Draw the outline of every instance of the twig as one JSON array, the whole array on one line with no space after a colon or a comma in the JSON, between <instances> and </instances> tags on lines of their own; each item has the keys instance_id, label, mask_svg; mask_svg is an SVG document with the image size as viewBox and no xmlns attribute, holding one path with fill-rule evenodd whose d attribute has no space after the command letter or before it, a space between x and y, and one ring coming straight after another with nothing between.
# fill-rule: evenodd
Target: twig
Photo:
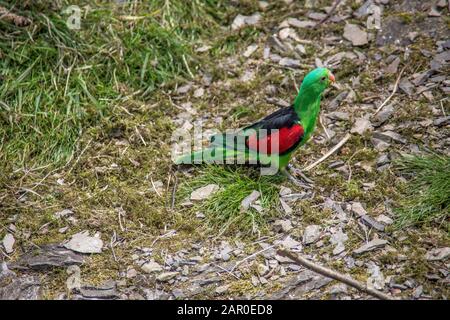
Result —
<instances>
[{"instance_id":1,"label":"twig","mask_svg":"<svg viewBox=\"0 0 450 320\"><path fill-rule=\"evenodd\" d=\"M341 1L342 0L336 0L333 6L326 16L318 23L318 26L322 24L328 20L332 15Z\"/></svg>"},{"instance_id":2,"label":"twig","mask_svg":"<svg viewBox=\"0 0 450 320\"><path fill-rule=\"evenodd\" d=\"M323 122L322 118L319 114L319 124L321 125L328 140L332 139L331 138L326 127Z\"/></svg>"},{"instance_id":3,"label":"twig","mask_svg":"<svg viewBox=\"0 0 450 320\"><path fill-rule=\"evenodd\" d=\"M184 63L189 74L191 78L194 78L194 76L189 67L188 63L184 54L183 53L182 58Z\"/></svg>"},{"instance_id":4,"label":"twig","mask_svg":"<svg viewBox=\"0 0 450 320\"><path fill-rule=\"evenodd\" d=\"M399 82L404 71L406 67L406 65L400 72L398 76L394 85L394 88L391 94L377 109L374 113L373 115L376 115L390 100L395 94L397 91Z\"/></svg>"},{"instance_id":5,"label":"twig","mask_svg":"<svg viewBox=\"0 0 450 320\"><path fill-rule=\"evenodd\" d=\"M159 197L161 197L161 195L155 186L154 182L153 181L152 177L150 177L151 183L154 190Z\"/></svg>"},{"instance_id":6,"label":"twig","mask_svg":"<svg viewBox=\"0 0 450 320\"><path fill-rule=\"evenodd\" d=\"M176 174L173 176L175 176L175 180L173 189L172 194L171 210L173 210L175 204L176 194L178 182L178 178Z\"/></svg>"},{"instance_id":7,"label":"twig","mask_svg":"<svg viewBox=\"0 0 450 320\"><path fill-rule=\"evenodd\" d=\"M350 139L351 135L350 133L347 133L342 140L331 149L323 156L318 160L312 164L303 169L303 171L308 171L315 167L319 164L325 160L340 148Z\"/></svg>"},{"instance_id":8,"label":"twig","mask_svg":"<svg viewBox=\"0 0 450 320\"><path fill-rule=\"evenodd\" d=\"M276 252L281 256L287 257L292 260L298 264L303 266L313 271L322 275L342 282L350 286L366 293L379 299L384 300L394 300L392 297L382 292L372 288L368 287L362 283L346 275L337 272L328 268L319 265L305 258L298 254L295 254L287 250L282 248Z\"/></svg>"}]
</instances>

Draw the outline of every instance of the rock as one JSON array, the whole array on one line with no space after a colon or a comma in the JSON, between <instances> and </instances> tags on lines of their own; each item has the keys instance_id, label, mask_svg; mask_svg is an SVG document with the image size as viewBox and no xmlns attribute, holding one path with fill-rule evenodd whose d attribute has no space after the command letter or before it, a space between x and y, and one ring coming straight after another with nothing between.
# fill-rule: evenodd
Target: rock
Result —
<instances>
[{"instance_id":1,"label":"rock","mask_svg":"<svg viewBox=\"0 0 450 320\"><path fill-rule=\"evenodd\" d=\"M348 240L348 236L341 230L343 229L339 229L338 231L332 234L330 238L330 242L335 245L334 249L333 250L333 255L337 255L341 253L345 250L345 246L344 243Z\"/></svg>"},{"instance_id":2,"label":"rock","mask_svg":"<svg viewBox=\"0 0 450 320\"><path fill-rule=\"evenodd\" d=\"M349 113L345 112L339 112L335 111L337 112L333 112L326 114L327 117L333 120L346 121L348 121L350 118Z\"/></svg>"},{"instance_id":3,"label":"rock","mask_svg":"<svg viewBox=\"0 0 450 320\"><path fill-rule=\"evenodd\" d=\"M349 92L348 91L344 91L340 93L329 103L328 108L328 110L335 110L348 95ZM344 114L341 115L341 117L339 117L339 113L336 119L341 120L348 120L349 118ZM329 117L332 119L333 119L333 117L330 113Z\"/></svg>"},{"instance_id":4,"label":"rock","mask_svg":"<svg viewBox=\"0 0 450 320\"><path fill-rule=\"evenodd\" d=\"M378 167L381 166L385 165L391 162L390 161L388 154L383 154L381 155L377 158L377 159L376 163Z\"/></svg>"},{"instance_id":5,"label":"rock","mask_svg":"<svg viewBox=\"0 0 450 320\"><path fill-rule=\"evenodd\" d=\"M177 88L176 93L179 94L185 94L189 92L192 87L192 84L190 83L187 84Z\"/></svg>"},{"instance_id":6,"label":"rock","mask_svg":"<svg viewBox=\"0 0 450 320\"><path fill-rule=\"evenodd\" d=\"M384 247L388 242L388 241L381 239L375 239L365 244L352 252L358 255L366 252L371 251Z\"/></svg>"},{"instance_id":7,"label":"rock","mask_svg":"<svg viewBox=\"0 0 450 320\"><path fill-rule=\"evenodd\" d=\"M116 282L111 280L109 280L98 286L84 285L79 290L82 297L82 299L114 299L118 298L118 294L116 290Z\"/></svg>"},{"instance_id":8,"label":"rock","mask_svg":"<svg viewBox=\"0 0 450 320\"><path fill-rule=\"evenodd\" d=\"M73 211L69 209L64 209L64 210L54 213L54 217L57 219L59 219L70 215L73 214Z\"/></svg>"},{"instance_id":9,"label":"rock","mask_svg":"<svg viewBox=\"0 0 450 320\"><path fill-rule=\"evenodd\" d=\"M399 83L399 88L409 96L413 95L414 93L414 85L406 78L402 78L400 82Z\"/></svg>"},{"instance_id":10,"label":"rock","mask_svg":"<svg viewBox=\"0 0 450 320\"><path fill-rule=\"evenodd\" d=\"M388 73L394 74L397 73L399 64L400 63L400 59L401 58L397 57L386 67L385 72Z\"/></svg>"},{"instance_id":11,"label":"rock","mask_svg":"<svg viewBox=\"0 0 450 320\"><path fill-rule=\"evenodd\" d=\"M423 292L423 287L424 286L420 285L418 287L414 289L413 293L413 297L416 299L420 298L422 296Z\"/></svg>"},{"instance_id":12,"label":"rock","mask_svg":"<svg viewBox=\"0 0 450 320\"><path fill-rule=\"evenodd\" d=\"M1 263L0 268L0 300L36 300L40 299L41 293L41 283L38 275L26 276L22 276L18 277L14 272L10 271L5 263Z\"/></svg>"},{"instance_id":13,"label":"rock","mask_svg":"<svg viewBox=\"0 0 450 320\"><path fill-rule=\"evenodd\" d=\"M367 212L364 208L360 202L353 202L351 206L351 209L352 213L356 214L359 217L363 217L361 216L367 215Z\"/></svg>"},{"instance_id":14,"label":"rock","mask_svg":"<svg viewBox=\"0 0 450 320\"><path fill-rule=\"evenodd\" d=\"M15 241L14 236L10 233L8 233L4 236L3 241L3 246L7 254L9 254L13 252L13 248Z\"/></svg>"},{"instance_id":15,"label":"rock","mask_svg":"<svg viewBox=\"0 0 450 320\"><path fill-rule=\"evenodd\" d=\"M280 241L280 240L275 241L274 244L280 244L286 248L289 249L293 249L299 251L303 248L302 247L301 243L293 239L291 236L287 236L286 238ZM291 261L290 259L287 260ZM279 261L281 262L280 259ZM277 259L278 261L278 258Z\"/></svg>"},{"instance_id":16,"label":"rock","mask_svg":"<svg viewBox=\"0 0 450 320\"><path fill-rule=\"evenodd\" d=\"M373 136L374 138L382 140L386 142L393 142L391 141L397 142L402 144L406 144L407 142L407 140L397 133L389 130L381 132L377 131L376 130L373 134Z\"/></svg>"},{"instance_id":17,"label":"rock","mask_svg":"<svg viewBox=\"0 0 450 320\"><path fill-rule=\"evenodd\" d=\"M253 190L247 197L242 200L240 208L241 212L243 212L247 211L250 207L260 196L260 192Z\"/></svg>"},{"instance_id":18,"label":"rock","mask_svg":"<svg viewBox=\"0 0 450 320\"><path fill-rule=\"evenodd\" d=\"M286 67L294 68L298 68L300 65L300 61L296 59L286 58L287 57L283 58L279 61L279 63L280 65Z\"/></svg>"},{"instance_id":19,"label":"rock","mask_svg":"<svg viewBox=\"0 0 450 320\"><path fill-rule=\"evenodd\" d=\"M68 267L66 272L69 276L66 281L66 287L69 292L72 292L72 290L79 290L81 287L81 269L76 265L72 265Z\"/></svg>"},{"instance_id":20,"label":"rock","mask_svg":"<svg viewBox=\"0 0 450 320\"><path fill-rule=\"evenodd\" d=\"M366 131L370 131L369 132L373 130L373 127L371 123L368 119L361 118L358 118L357 120L356 118L353 128L351 129L351 133L356 133L360 135L363 135Z\"/></svg>"},{"instance_id":21,"label":"rock","mask_svg":"<svg viewBox=\"0 0 450 320\"><path fill-rule=\"evenodd\" d=\"M228 285L222 285L224 286L220 286L215 289L215 293L219 295L226 293L229 289L230 286Z\"/></svg>"},{"instance_id":22,"label":"rock","mask_svg":"<svg viewBox=\"0 0 450 320\"><path fill-rule=\"evenodd\" d=\"M203 88L199 88L195 90L193 96L197 98L202 97L204 94L204 90Z\"/></svg>"},{"instance_id":23,"label":"rock","mask_svg":"<svg viewBox=\"0 0 450 320\"><path fill-rule=\"evenodd\" d=\"M38 249L34 248L28 253L21 257L18 262L10 267L24 269L30 268L29 269L39 270L48 268L53 267L63 267L72 265L76 264L77 265L84 263L84 258L82 254L77 253L55 244L40 246Z\"/></svg>"},{"instance_id":24,"label":"rock","mask_svg":"<svg viewBox=\"0 0 450 320\"><path fill-rule=\"evenodd\" d=\"M102 253L103 241L98 237L93 237L89 236L89 232L85 231L76 234L72 236L71 240L64 245L64 247L73 251L81 253Z\"/></svg>"},{"instance_id":25,"label":"rock","mask_svg":"<svg viewBox=\"0 0 450 320\"><path fill-rule=\"evenodd\" d=\"M450 254L450 247L445 247L441 248L435 248L431 250L430 250L426 253L425 258L429 261L437 261L446 260L449 258Z\"/></svg>"},{"instance_id":26,"label":"rock","mask_svg":"<svg viewBox=\"0 0 450 320\"><path fill-rule=\"evenodd\" d=\"M254 13L254 14L250 16L246 16L239 14L236 16L232 23L231 28L232 30L236 30L241 28L245 26L254 25L258 23L260 21L261 17L260 13Z\"/></svg>"},{"instance_id":27,"label":"rock","mask_svg":"<svg viewBox=\"0 0 450 320\"><path fill-rule=\"evenodd\" d=\"M159 274L156 279L161 282L166 282L176 277L179 273L177 272L166 272Z\"/></svg>"},{"instance_id":28,"label":"rock","mask_svg":"<svg viewBox=\"0 0 450 320\"><path fill-rule=\"evenodd\" d=\"M379 215L374 219L381 223L383 223L387 225L389 225L393 223L394 221L392 219L387 216L383 214L381 214Z\"/></svg>"},{"instance_id":29,"label":"rock","mask_svg":"<svg viewBox=\"0 0 450 320\"><path fill-rule=\"evenodd\" d=\"M369 265L368 269L368 273L370 273L370 277L367 280L367 287L370 288L374 288L378 290L382 290L384 288L385 284L385 280L384 276L381 271L379 265L378 267L375 263L371 262Z\"/></svg>"},{"instance_id":30,"label":"rock","mask_svg":"<svg viewBox=\"0 0 450 320\"><path fill-rule=\"evenodd\" d=\"M374 4L373 0L367 0L367 1L355 11L353 13L354 16L358 18L361 18L366 16L370 14L369 9Z\"/></svg>"},{"instance_id":31,"label":"rock","mask_svg":"<svg viewBox=\"0 0 450 320\"><path fill-rule=\"evenodd\" d=\"M343 283L338 283L340 284L333 285L330 289L330 294L335 295L342 294L346 294L347 292L347 285L346 285Z\"/></svg>"},{"instance_id":32,"label":"rock","mask_svg":"<svg viewBox=\"0 0 450 320\"><path fill-rule=\"evenodd\" d=\"M258 49L258 45L257 44L253 44L249 46L248 46L244 52L243 55L244 57L248 58Z\"/></svg>"},{"instance_id":33,"label":"rock","mask_svg":"<svg viewBox=\"0 0 450 320\"><path fill-rule=\"evenodd\" d=\"M379 126L380 126L384 123L391 117L394 112L394 108L393 108L392 104L388 104L390 105L385 106L382 110L373 117L374 125L378 127Z\"/></svg>"},{"instance_id":34,"label":"rock","mask_svg":"<svg viewBox=\"0 0 450 320\"><path fill-rule=\"evenodd\" d=\"M281 197L286 196L292 194L292 189L291 189L287 187L281 186L279 194Z\"/></svg>"},{"instance_id":35,"label":"rock","mask_svg":"<svg viewBox=\"0 0 450 320\"><path fill-rule=\"evenodd\" d=\"M348 40L351 41L353 46L362 46L368 44L368 36L367 32L359 28L357 25L353 24L347 24L344 28L344 32L343 37Z\"/></svg>"},{"instance_id":36,"label":"rock","mask_svg":"<svg viewBox=\"0 0 450 320\"><path fill-rule=\"evenodd\" d=\"M445 126L450 124L450 116L445 116L447 117L441 117L433 121L433 125L438 127Z\"/></svg>"},{"instance_id":37,"label":"rock","mask_svg":"<svg viewBox=\"0 0 450 320\"><path fill-rule=\"evenodd\" d=\"M269 273L269 267L268 267L264 264L259 263L257 266L257 271L260 276L264 276L268 271Z\"/></svg>"},{"instance_id":38,"label":"rock","mask_svg":"<svg viewBox=\"0 0 450 320\"><path fill-rule=\"evenodd\" d=\"M368 226L377 230L383 232L385 228L385 226L368 215L363 215L360 219L361 222L367 226Z\"/></svg>"},{"instance_id":39,"label":"rock","mask_svg":"<svg viewBox=\"0 0 450 320\"><path fill-rule=\"evenodd\" d=\"M296 18L288 18L286 21L288 25L298 28L308 28L315 27L317 23L313 21L309 20L304 20L302 21Z\"/></svg>"},{"instance_id":40,"label":"rock","mask_svg":"<svg viewBox=\"0 0 450 320\"><path fill-rule=\"evenodd\" d=\"M274 223L274 227L277 232L279 231L286 232L286 233L290 231L293 227L292 228L292 224L290 220L276 220Z\"/></svg>"},{"instance_id":41,"label":"rock","mask_svg":"<svg viewBox=\"0 0 450 320\"><path fill-rule=\"evenodd\" d=\"M303 244L307 245L315 242L320 238L321 234L321 227L318 225L310 225L306 227L304 232L303 235Z\"/></svg>"},{"instance_id":42,"label":"rock","mask_svg":"<svg viewBox=\"0 0 450 320\"><path fill-rule=\"evenodd\" d=\"M386 151L390 146L390 144L386 142L376 138L372 138L371 140L374 147L377 151L382 152Z\"/></svg>"},{"instance_id":43,"label":"rock","mask_svg":"<svg viewBox=\"0 0 450 320\"><path fill-rule=\"evenodd\" d=\"M207 199L219 190L219 186L215 184L210 184L203 187L199 188L195 190L191 193L190 200L195 201L199 201Z\"/></svg>"},{"instance_id":44,"label":"rock","mask_svg":"<svg viewBox=\"0 0 450 320\"><path fill-rule=\"evenodd\" d=\"M287 215L291 215L293 211L291 207L281 198L280 197L280 202L282 207L284 211Z\"/></svg>"},{"instance_id":45,"label":"rock","mask_svg":"<svg viewBox=\"0 0 450 320\"><path fill-rule=\"evenodd\" d=\"M163 271L163 270L162 266L158 263L154 261L149 261L151 262L144 263L141 267L142 270L147 273L152 273L159 272Z\"/></svg>"}]
</instances>

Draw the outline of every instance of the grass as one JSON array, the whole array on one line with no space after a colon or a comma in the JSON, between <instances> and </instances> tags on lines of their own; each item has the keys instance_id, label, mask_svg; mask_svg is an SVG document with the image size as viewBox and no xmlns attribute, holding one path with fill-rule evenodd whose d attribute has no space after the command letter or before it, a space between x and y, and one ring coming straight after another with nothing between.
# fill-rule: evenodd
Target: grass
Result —
<instances>
[{"instance_id":1,"label":"grass","mask_svg":"<svg viewBox=\"0 0 450 320\"><path fill-rule=\"evenodd\" d=\"M220 234L230 231L240 231L246 233L257 233L267 226L267 222L278 214L277 209L279 206L279 184L284 177L278 176L260 176L259 173L251 168L233 168L221 166L208 165L197 177L187 182L182 186L181 193L181 199L186 199L194 189L210 184L217 184L221 188L210 198L201 203L194 206L193 211L199 211L204 214L210 227L215 231L219 230ZM241 202L254 190L259 191L261 195L259 199L259 204L264 208L261 213L252 208L244 212L241 211Z\"/></svg>"},{"instance_id":2,"label":"grass","mask_svg":"<svg viewBox=\"0 0 450 320\"><path fill-rule=\"evenodd\" d=\"M102 123L106 123L116 114L120 104L133 94L145 99L151 95L155 89L176 80L189 77L192 68L199 63L194 54L194 44L218 28L218 23L226 13L220 0L168 1L152 1L99 5L94 1L61 1L56 3L48 1L28 1L14 6L14 13L33 19L31 25L22 28L0 20L0 159L3 164L0 171L7 172L24 167L32 168L41 165L56 165L70 159L77 141L86 128ZM81 30L70 30L66 24L67 16L62 13L68 5L79 5L82 9ZM0 6L11 8L11 3L0 0Z\"/></svg>"},{"instance_id":3,"label":"grass","mask_svg":"<svg viewBox=\"0 0 450 320\"><path fill-rule=\"evenodd\" d=\"M401 227L420 224L432 221L448 224L450 200L450 157L433 155L427 156L408 156L400 158L396 163L397 169L409 180L407 184L406 197L400 202L401 206L397 210L397 225Z\"/></svg>"}]
</instances>

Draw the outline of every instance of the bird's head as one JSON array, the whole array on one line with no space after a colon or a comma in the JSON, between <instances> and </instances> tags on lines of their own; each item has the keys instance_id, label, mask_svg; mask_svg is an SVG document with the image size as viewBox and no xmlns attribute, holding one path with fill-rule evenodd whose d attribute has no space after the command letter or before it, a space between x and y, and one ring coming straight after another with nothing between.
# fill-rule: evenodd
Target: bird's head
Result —
<instances>
[{"instance_id":1,"label":"bird's head","mask_svg":"<svg viewBox=\"0 0 450 320\"><path fill-rule=\"evenodd\" d=\"M305 90L310 92L314 92L316 94L321 94L330 84L335 82L335 78L331 71L326 68L316 68L307 74L303 81L301 85L301 91Z\"/></svg>"}]
</instances>

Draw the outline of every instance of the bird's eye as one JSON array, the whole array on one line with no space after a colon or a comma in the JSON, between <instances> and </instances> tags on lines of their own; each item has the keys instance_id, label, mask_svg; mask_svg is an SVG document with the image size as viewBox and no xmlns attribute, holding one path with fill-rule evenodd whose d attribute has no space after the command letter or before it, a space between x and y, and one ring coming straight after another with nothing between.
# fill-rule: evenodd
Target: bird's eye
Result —
<instances>
[{"instance_id":1,"label":"bird's eye","mask_svg":"<svg viewBox=\"0 0 450 320\"><path fill-rule=\"evenodd\" d=\"M323 81L325 81L326 77L325 76L320 79Z\"/></svg>"}]
</instances>

